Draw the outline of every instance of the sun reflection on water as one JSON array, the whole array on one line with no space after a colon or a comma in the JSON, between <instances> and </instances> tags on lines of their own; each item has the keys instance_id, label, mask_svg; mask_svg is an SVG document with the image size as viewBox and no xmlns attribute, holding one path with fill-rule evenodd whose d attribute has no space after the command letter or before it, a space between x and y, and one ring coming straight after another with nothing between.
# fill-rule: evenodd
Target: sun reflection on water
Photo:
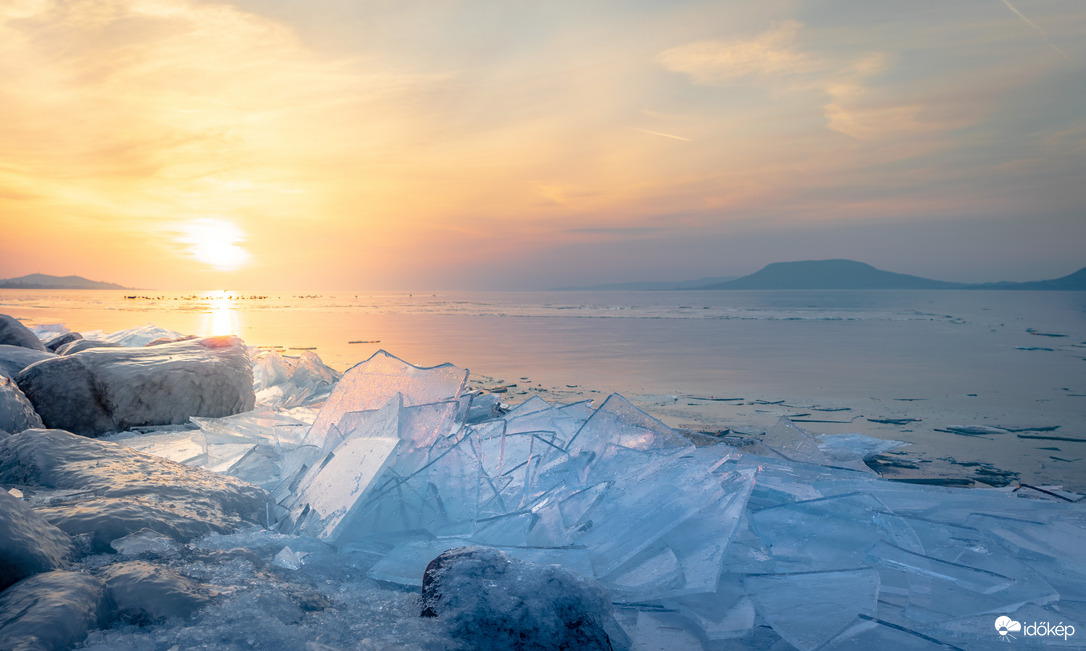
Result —
<instances>
[{"instance_id":1,"label":"sun reflection on water","mask_svg":"<svg viewBox=\"0 0 1086 651\"><path fill-rule=\"evenodd\" d=\"M228 291L218 291L209 294L206 298L209 309L208 317L204 328L205 336L215 336L237 334L239 330L239 320L234 298Z\"/></svg>"}]
</instances>

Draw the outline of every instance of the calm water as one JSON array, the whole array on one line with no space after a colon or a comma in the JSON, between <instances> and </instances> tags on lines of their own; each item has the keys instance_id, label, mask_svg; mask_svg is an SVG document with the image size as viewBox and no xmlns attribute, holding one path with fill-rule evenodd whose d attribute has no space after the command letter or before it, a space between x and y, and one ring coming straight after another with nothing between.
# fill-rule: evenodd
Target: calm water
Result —
<instances>
[{"instance_id":1,"label":"calm water","mask_svg":"<svg viewBox=\"0 0 1086 651\"><path fill-rule=\"evenodd\" d=\"M314 349L330 365L342 371L382 348L419 366L450 362L472 370L480 384L510 384L509 401L523 400L525 390L542 391L545 397L566 400L621 392L670 424L707 429L766 427L782 415L808 414L807 419L844 421L804 425L817 432L858 432L913 442L909 453L931 462L950 459L991 464L1020 472L1023 481L1058 483L1086 490L1086 443L1027 439L1011 433L982 437L937 432L945 427L982 424L1016 428L1060 426L1056 432L1024 434L1086 439L1086 293L946 291L712 292L338 293L286 294L187 292L125 298L124 292L0 290L0 310L33 325L61 322L78 331L125 329L149 323L197 335L237 333L251 345ZM906 427L871 422L867 418L920 418ZM729 402L702 400L711 397L744 398Z\"/></svg>"}]
</instances>

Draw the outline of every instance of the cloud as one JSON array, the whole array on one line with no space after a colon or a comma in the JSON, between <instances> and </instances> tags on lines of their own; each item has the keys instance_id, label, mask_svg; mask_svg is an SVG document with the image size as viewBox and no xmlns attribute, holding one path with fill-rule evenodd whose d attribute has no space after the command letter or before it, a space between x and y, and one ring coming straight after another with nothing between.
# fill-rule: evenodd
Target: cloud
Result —
<instances>
[{"instance_id":1,"label":"cloud","mask_svg":"<svg viewBox=\"0 0 1086 651\"><path fill-rule=\"evenodd\" d=\"M658 60L669 70L686 74L697 84L711 84L746 77L803 73L819 66L810 56L794 48L795 38L803 24L793 20L788 20L776 24L770 29L750 39L730 41L709 40L699 41L666 50L658 55Z\"/></svg>"}]
</instances>

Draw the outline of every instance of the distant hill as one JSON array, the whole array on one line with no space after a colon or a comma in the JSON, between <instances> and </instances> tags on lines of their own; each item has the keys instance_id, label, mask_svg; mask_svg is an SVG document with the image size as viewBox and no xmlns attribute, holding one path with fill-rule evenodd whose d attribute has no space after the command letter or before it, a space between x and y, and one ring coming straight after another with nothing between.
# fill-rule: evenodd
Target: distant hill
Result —
<instances>
[{"instance_id":1,"label":"distant hill","mask_svg":"<svg viewBox=\"0 0 1086 651\"><path fill-rule=\"evenodd\" d=\"M970 288L977 289L1028 290L1055 291L1086 291L1086 266L1076 272L1056 279L1026 282L1002 282L971 285Z\"/></svg>"},{"instance_id":2,"label":"distant hill","mask_svg":"<svg viewBox=\"0 0 1086 651\"><path fill-rule=\"evenodd\" d=\"M90 280L79 276L67 276L61 277L36 273L16 278L0 279L0 288L5 289L130 289L118 284Z\"/></svg>"},{"instance_id":3,"label":"distant hill","mask_svg":"<svg viewBox=\"0 0 1086 651\"><path fill-rule=\"evenodd\" d=\"M721 283L736 279L738 276L727 276L723 277L711 277L694 280L680 281L652 281L616 283L586 286L560 287L549 291L643 291L697 289L703 288L707 285Z\"/></svg>"},{"instance_id":4,"label":"distant hill","mask_svg":"<svg viewBox=\"0 0 1086 651\"><path fill-rule=\"evenodd\" d=\"M804 290L809 289L958 289L968 287L963 285L881 270L865 263L849 260L819 260L815 261L781 262L769 264L758 272L727 282L704 285L700 289L768 290L777 289Z\"/></svg>"}]
</instances>

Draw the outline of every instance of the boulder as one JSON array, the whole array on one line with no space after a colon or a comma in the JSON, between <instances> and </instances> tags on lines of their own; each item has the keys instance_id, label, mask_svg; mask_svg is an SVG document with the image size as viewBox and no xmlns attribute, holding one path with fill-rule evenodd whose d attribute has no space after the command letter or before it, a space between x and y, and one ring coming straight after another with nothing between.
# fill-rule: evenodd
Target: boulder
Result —
<instances>
[{"instance_id":1,"label":"boulder","mask_svg":"<svg viewBox=\"0 0 1086 651\"><path fill-rule=\"evenodd\" d=\"M42 421L29 401L15 383L8 377L0 376L0 431L17 432L30 428L39 428L43 427Z\"/></svg>"},{"instance_id":2,"label":"boulder","mask_svg":"<svg viewBox=\"0 0 1086 651\"><path fill-rule=\"evenodd\" d=\"M45 347L50 351L55 352L59 347L69 343L83 339L82 335L77 332L67 332L51 339L45 343Z\"/></svg>"},{"instance_id":3,"label":"boulder","mask_svg":"<svg viewBox=\"0 0 1086 651\"><path fill-rule=\"evenodd\" d=\"M91 629L105 625L112 609L105 599L103 580L89 574L76 572L52 571L29 577L0 593L0 650L37 651L67 650L83 639Z\"/></svg>"},{"instance_id":4,"label":"boulder","mask_svg":"<svg viewBox=\"0 0 1086 651\"><path fill-rule=\"evenodd\" d=\"M207 533L229 533L245 522L261 525L267 518L268 494L261 489L236 478L186 466L163 458L144 454L118 444L91 439L60 430L29 429L0 441L0 484L26 485L73 492L54 497L49 504L38 509L43 518L71 535L90 534L93 552L112 553L111 541L148 528L183 543Z\"/></svg>"},{"instance_id":5,"label":"boulder","mask_svg":"<svg viewBox=\"0 0 1086 651\"><path fill-rule=\"evenodd\" d=\"M68 355L92 348L117 348L124 347L119 343L84 339L80 339L65 344L59 347L55 351L57 355Z\"/></svg>"},{"instance_id":6,"label":"boulder","mask_svg":"<svg viewBox=\"0 0 1086 651\"><path fill-rule=\"evenodd\" d=\"M46 351L46 347L31 330L16 319L8 315L0 314L0 344L5 344L23 347L39 351Z\"/></svg>"},{"instance_id":7,"label":"boulder","mask_svg":"<svg viewBox=\"0 0 1086 651\"><path fill-rule=\"evenodd\" d=\"M251 365L245 344L237 337L224 336L169 343L147 348L93 349L42 361L23 370L16 377L16 382L33 405L47 427L93 436L137 426L186 423L191 416L221 417L251 410L255 404Z\"/></svg>"},{"instance_id":8,"label":"boulder","mask_svg":"<svg viewBox=\"0 0 1086 651\"><path fill-rule=\"evenodd\" d=\"M172 617L187 617L210 602L210 598L201 593L199 585L169 568L142 561L131 561L109 565L101 571L100 576L104 579L107 593L112 598L117 613L122 619L138 624L145 624L163 620Z\"/></svg>"},{"instance_id":9,"label":"boulder","mask_svg":"<svg viewBox=\"0 0 1086 651\"><path fill-rule=\"evenodd\" d=\"M613 647L608 631L618 637L625 637L614 620L609 595L597 582L557 565L540 565L519 560L495 549L484 547L465 547L446 551L431 562L424 573L422 593L423 616L435 617L444 622L451 635L477 650L534 649L589 650L610 651Z\"/></svg>"},{"instance_id":10,"label":"boulder","mask_svg":"<svg viewBox=\"0 0 1086 651\"><path fill-rule=\"evenodd\" d=\"M0 591L31 575L62 568L70 552L71 542L67 534L47 522L24 502L5 491L0 489L0 539L3 543L0 547Z\"/></svg>"},{"instance_id":11,"label":"boulder","mask_svg":"<svg viewBox=\"0 0 1086 651\"><path fill-rule=\"evenodd\" d=\"M55 357L56 355L48 351L31 349L26 347L6 344L0 344L0 375L12 378L16 377L21 370L38 361Z\"/></svg>"}]
</instances>

